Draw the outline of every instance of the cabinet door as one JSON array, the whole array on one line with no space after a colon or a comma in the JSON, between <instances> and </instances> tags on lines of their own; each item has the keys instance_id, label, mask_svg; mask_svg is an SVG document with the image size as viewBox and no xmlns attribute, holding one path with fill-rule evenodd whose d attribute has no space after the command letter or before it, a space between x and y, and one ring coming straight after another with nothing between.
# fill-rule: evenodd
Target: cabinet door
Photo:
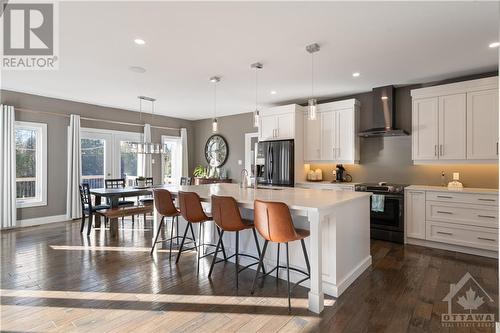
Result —
<instances>
[{"instance_id":1,"label":"cabinet door","mask_svg":"<svg viewBox=\"0 0 500 333\"><path fill-rule=\"evenodd\" d=\"M262 115L260 121L259 132L259 136L260 140L264 140L273 139L275 136L275 131L277 127L276 120L276 116L274 115Z\"/></svg>"},{"instance_id":2,"label":"cabinet door","mask_svg":"<svg viewBox=\"0 0 500 333\"><path fill-rule=\"evenodd\" d=\"M321 115L318 115L315 120L308 120L306 114L304 117L304 157L305 161L316 161L321 159Z\"/></svg>"},{"instance_id":3,"label":"cabinet door","mask_svg":"<svg viewBox=\"0 0 500 333\"><path fill-rule=\"evenodd\" d=\"M350 109L335 111L336 115L337 113L336 120L335 129L337 133L336 138L336 161L342 161L347 162L354 161L354 118L354 110Z\"/></svg>"},{"instance_id":4,"label":"cabinet door","mask_svg":"<svg viewBox=\"0 0 500 333\"><path fill-rule=\"evenodd\" d=\"M438 160L438 100L437 96L432 98L427 98L417 99L413 101L412 124L412 150L413 160Z\"/></svg>"},{"instance_id":5,"label":"cabinet door","mask_svg":"<svg viewBox=\"0 0 500 333\"><path fill-rule=\"evenodd\" d=\"M491 90L472 92L467 94L467 159L492 159L496 160L498 157L498 137L499 133L498 123L499 119L498 90Z\"/></svg>"},{"instance_id":6,"label":"cabinet door","mask_svg":"<svg viewBox=\"0 0 500 333\"><path fill-rule=\"evenodd\" d=\"M336 113L334 111L321 112L321 160L330 161L335 160L334 147L335 149L335 119Z\"/></svg>"},{"instance_id":7,"label":"cabinet door","mask_svg":"<svg viewBox=\"0 0 500 333\"><path fill-rule=\"evenodd\" d=\"M425 191L418 191L407 190L405 193L405 211L406 237L422 239L425 239L426 235L426 231L425 227L426 223L425 218Z\"/></svg>"},{"instance_id":8,"label":"cabinet door","mask_svg":"<svg viewBox=\"0 0 500 333\"><path fill-rule=\"evenodd\" d=\"M285 114L280 114L276 116L277 130L276 136L279 138L286 139L294 138L295 136L295 117L294 113L283 113Z\"/></svg>"},{"instance_id":9,"label":"cabinet door","mask_svg":"<svg viewBox=\"0 0 500 333\"><path fill-rule=\"evenodd\" d=\"M438 154L440 160L464 160L466 157L466 93L439 97L439 118L438 122L439 126L439 139Z\"/></svg>"}]
</instances>

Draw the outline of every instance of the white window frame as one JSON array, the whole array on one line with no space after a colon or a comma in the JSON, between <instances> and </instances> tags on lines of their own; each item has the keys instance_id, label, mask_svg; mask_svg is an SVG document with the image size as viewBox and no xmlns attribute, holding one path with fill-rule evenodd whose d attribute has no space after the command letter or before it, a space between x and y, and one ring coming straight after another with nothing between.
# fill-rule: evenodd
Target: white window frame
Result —
<instances>
[{"instance_id":1,"label":"white window frame","mask_svg":"<svg viewBox=\"0 0 500 333\"><path fill-rule=\"evenodd\" d=\"M36 147L36 173L35 180L36 196L33 198L16 198L16 207L21 208L43 206L47 206L47 124L34 122L16 121L15 124L15 130L20 129L37 130Z\"/></svg>"},{"instance_id":2,"label":"white window frame","mask_svg":"<svg viewBox=\"0 0 500 333\"><path fill-rule=\"evenodd\" d=\"M174 183L178 184L182 175L182 145L181 138L180 136L176 136L162 135L161 138L161 142L163 146L167 141L175 141L177 145L177 158L171 160L174 160L178 162L175 169L173 169L173 176L172 178L177 180ZM161 179L162 183L164 183L165 177L164 171L165 169L164 160L162 155L161 160Z\"/></svg>"}]
</instances>

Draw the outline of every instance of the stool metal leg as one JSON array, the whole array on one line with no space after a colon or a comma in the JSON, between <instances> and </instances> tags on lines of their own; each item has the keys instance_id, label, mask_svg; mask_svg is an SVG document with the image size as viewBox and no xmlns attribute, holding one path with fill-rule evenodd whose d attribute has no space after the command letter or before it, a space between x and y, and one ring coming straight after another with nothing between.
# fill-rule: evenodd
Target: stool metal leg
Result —
<instances>
[{"instance_id":1,"label":"stool metal leg","mask_svg":"<svg viewBox=\"0 0 500 333\"><path fill-rule=\"evenodd\" d=\"M201 253L203 248L202 237L202 223L199 224L198 237L198 241L199 243L197 249L197 275L199 274L200 262Z\"/></svg>"},{"instance_id":2,"label":"stool metal leg","mask_svg":"<svg viewBox=\"0 0 500 333\"><path fill-rule=\"evenodd\" d=\"M189 227L191 231L192 237L194 243L194 247L197 248L196 242L196 238L194 232L192 224L188 222Z\"/></svg>"},{"instance_id":3,"label":"stool metal leg","mask_svg":"<svg viewBox=\"0 0 500 333\"><path fill-rule=\"evenodd\" d=\"M260 257L259 263L257 269L253 282L251 292L251 294L254 294L255 289L255 285L259 274L261 269L263 266L263 262L266 251L267 250L268 240L265 240L262 252L262 254Z\"/></svg>"},{"instance_id":4,"label":"stool metal leg","mask_svg":"<svg viewBox=\"0 0 500 333\"><path fill-rule=\"evenodd\" d=\"M282 244L278 243L277 244L277 265L276 274L276 278L279 279L279 273L280 257L280 245Z\"/></svg>"},{"instance_id":5,"label":"stool metal leg","mask_svg":"<svg viewBox=\"0 0 500 333\"><path fill-rule=\"evenodd\" d=\"M257 250L258 255L259 259L261 256L261 252L259 243L255 228L252 228L254 238ZM265 270L264 266L263 265L262 270L264 274L266 273Z\"/></svg>"},{"instance_id":6,"label":"stool metal leg","mask_svg":"<svg viewBox=\"0 0 500 333\"><path fill-rule=\"evenodd\" d=\"M225 251L225 247L224 246L223 241L221 241L221 244L223 256L225 261L227 260L227 256ZM220 236L221 232L221 231L217 225L216 227L217 231Z\"/></svg>"},{"instance_id":7,"label":"stool metal leg","mask_svg":"<svg viewBox=\"0 0 500 333\"><path fill-rule=\"evenodd\" d=\"M291 295L290 282L290 278L289 259L289 245L287 241L286 243L286 256L287 274L287 282L288 300L288 307L289 313L291 310L291 298L290 293Z\"/></svg>"},{"instance_id":8,"label":"stool metal leg","mask_svg":"<svg viewBox=\"0 0 500 333\"><path fill-rule=\"evenodd\" d=\"M235 254L235 266L236 264L235 272L236 284L236 288L237 290L239 286L238 279L239 261L239 231L236 231L236 235Z\"/></svg>"},{"instance_id":9,"label":"stool metal leg","mask_svg":"<svg viewBox=\"0 0 500 333\"><path fill-rule=\"evenodd\" d=\"M170 238L169 251L169 260L171 259L172 249L173 240L172 236L173 238L174 221L175 217L172 217L171 226Z\"/></svg>"},{"instance_id":10,"label":"stool metal leg","mask_svg":"<svg viewBox=\"0 0 500 333\"><path fill-rule=\"evenodd\" d=\"M191 222L190 224L188 221L188 225L187 223L186 227L178 252L176 260L176 264L178 263L181 255L184 243L188 232L191 225L191 232L192 230ZM193 238L194 240L194 237Z\"/></svg>"},{"instance_id":11,"label":"stool metal leg","mask_svg":"<svg viewBox=\"0 0 500 333\"><path fill-rule=\"evenodd\" d=\"M208 276L209 277L210 277L213 271L213 269L217 259L217 255L222 241L223 233L224 235L224 230L222 230L219 237L216 247L215 254L214 252L214 257L211 264L210 270Z\"/></svg>"},{"instance_id":12,"label":"stool metal leg","mask_svg":"<svg viewBox=\"0 0 500 333\"><path fill-rule=\"evenodd\" d=\"M178 241L179 237L179 216L176 216L176 245L179 245L179 239Z\"/></svg>"},{"instance_id":13,"label":"stool metal leg","mask_svg":"<svg viewBox=\"0 0 500 333\"><path fill-rule=\"evenodd\" d=\"M161 231L162 225L164 222L164 217L163 215L160 221L159 225L155 238L150 254L152 255L154 251L154 249L157 243L159 235Z\"/></svg>"}]
</instances>

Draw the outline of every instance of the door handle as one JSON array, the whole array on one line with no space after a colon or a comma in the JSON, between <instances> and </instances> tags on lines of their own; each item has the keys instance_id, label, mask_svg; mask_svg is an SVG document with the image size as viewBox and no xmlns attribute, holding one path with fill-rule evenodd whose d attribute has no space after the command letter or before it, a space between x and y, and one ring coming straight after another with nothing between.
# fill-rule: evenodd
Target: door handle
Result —
<instances>
[{"instance_id":1,"label":"door handle","mask_svg":"<svg viewBox=\"0 0 500 333\"><path fill-rule=\"evenodd\" d=\"M437 234L447 235L450 236L454 234L447 232L446 232L437 231Z\"/></svg>"},{"instance_id":2,"label":"door handle","mask_svg":"<svg viewBox=\"0 0 500 333\"><path fill-rule=\"evenodd\" d=\"M495 216L483 215L478 215L478 217L485 218L490 218L495 219L496 217Z\"/></svg>"},{"instance_id":3,"label":"door handle","mask_svg":"<svg viewBox=\"0 0 500 333\"><path fill-rule=\"evenodd\" d=\"M437 211L437 213L446 214L450 214L448 215L454 214L452 212L444 211Z\"/></svg>"},{"instance_id":4,"label":"door handle","mask_svg":"<svg viewBox=\"0 0 500 333\"><path fill-rule=\"evenodd\" d=\"M477 239L482 240L491 241L495 242L496 240L491 238L477 237Z\"/></svg>"}]
</instances>

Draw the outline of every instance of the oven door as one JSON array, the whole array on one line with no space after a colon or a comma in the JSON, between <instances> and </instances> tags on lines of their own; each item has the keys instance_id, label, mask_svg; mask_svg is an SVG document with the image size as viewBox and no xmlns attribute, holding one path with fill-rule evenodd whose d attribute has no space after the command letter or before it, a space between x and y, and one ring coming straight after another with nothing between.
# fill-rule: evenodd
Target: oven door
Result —
<instances>
[{"instance_id":1,"label":"oven door","mask_svg":"<svg viewBox=\"0 0 500 333\"><path fill-rule=\"evenodd\" d=\"M383 204L373 205L373 195L370 199L370 215L371 227L374 228L392 231L397 231L404 232L404 196L398 195L393 195L385 193L379 193L373 192L374 195L378 195L383 197Z\"/></svg>"}]
</instances>

